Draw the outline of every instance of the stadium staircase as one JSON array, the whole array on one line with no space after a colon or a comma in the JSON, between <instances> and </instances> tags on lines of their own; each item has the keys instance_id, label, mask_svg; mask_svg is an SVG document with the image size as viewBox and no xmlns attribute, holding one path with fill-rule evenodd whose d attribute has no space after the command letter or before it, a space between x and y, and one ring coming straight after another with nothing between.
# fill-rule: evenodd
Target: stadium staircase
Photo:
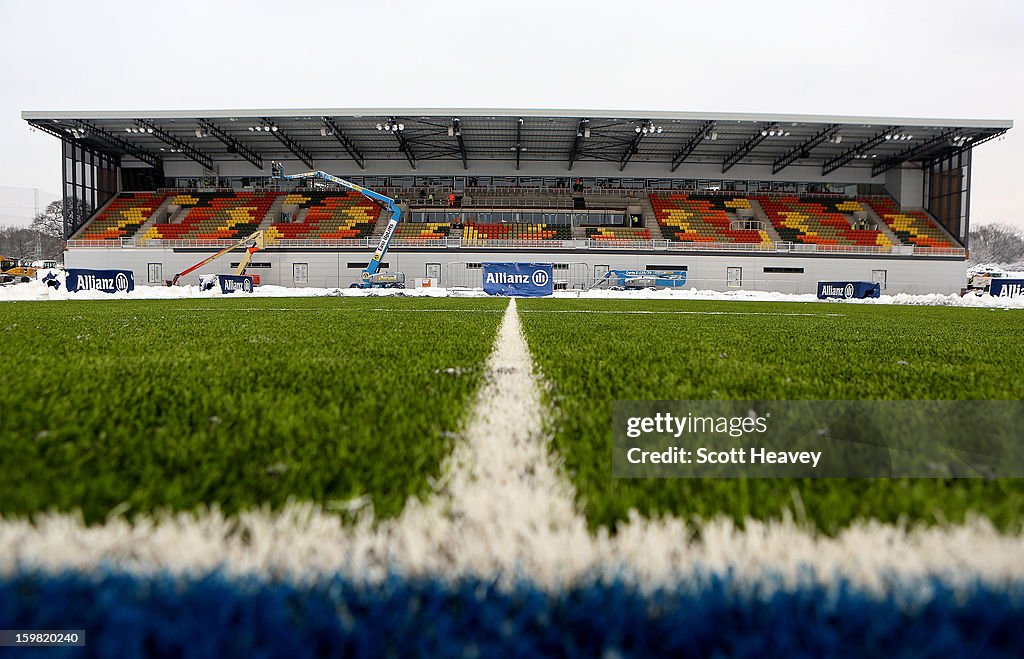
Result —
<instances>
[{"instance_id":1,"label":"stadium staircase","mask_svg":"<svg viewBox=\"0 0 1024 659\"><path fill-rule=\"evenodd\" d=\"M170 212L171 203L175 195L169 193L158 208L147 218L146 222L141 225L136 233L137 239L140 243L144 242L146 234L151 226L161 220L169 221L168 216Z\"/></svg>"},{"instance_id":2,"label":"stadium staircase","mask_svg":"<svg viewBox=\"0 0 1024 659\"><path fill-rule=\"evenodd\" d=\"M781 237L775 228L772 222L758 200L748 197L748 201L753 212L754 219L760 221L765 231L773 242L783 242Z\"/></svg>"},{"instance_id":3,"label":"stadium staircase","mask_svg":"<svg viewBox=\"0 0 1024 659\"><path fill-rule=\"evenodd\" d=\"M271 225L281 220L283 210L285 195L278 194L270 206L267 212L259 225L259 229L267 231Z\"/></svg>"},{"instance_id":4,"label":"stadium staircase","mask_svg":"<svg viewBox=\"0 0 1024 659\"><path fill-rule=\"evenodd\" d=\"M881 232L887 236L893 245L903 245L905 244L892 230L889 226L868 203L861 203L867 217L877 228Z\"/></svg>"},{"instance_id":5,"label":"stadium staircase","mask_svg":"<svg viewBox=\"0 0 1024 659\"><path fill-rule=\"evenodd\" d=\"M858 201L865 207L869 207L892 231L904 244L933 248L956 248L960 243L925 210L910 208L902 209L893 197L859 197Z\"/></svg>"}]
</instances>

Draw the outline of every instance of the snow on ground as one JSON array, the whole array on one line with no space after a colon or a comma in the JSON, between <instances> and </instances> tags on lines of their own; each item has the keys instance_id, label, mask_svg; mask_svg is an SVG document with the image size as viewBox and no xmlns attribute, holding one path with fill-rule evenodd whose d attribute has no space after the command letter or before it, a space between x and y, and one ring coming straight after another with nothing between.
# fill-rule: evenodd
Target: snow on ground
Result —
<instances>
[{"instance_id":1,"label":"snow on ground","mask_svg":"<svg viewBox=\"0 0 1024 659\"><path fill-rule=\"evenodd\" d=\"M40 281L0 287L0 301L92 300L147 299L210 299L228 297L247 297L291 298L306 297L487 297L480 288L455 288L383 289L369 290L346 288L294 288L268 285L258 287L250 294L239 292L226 296L215 290L202 291L195 285L169 287L159 286L136 286L134 292L110 294L96 291L70 292L49 288ZM553 298L648 300L652 299L775 302L822 302L813 294L795 294L755 291L717 291L687 288L675 289L620 291L597 289L586 291L555 291ZM854 300L827 300L832 304L883 304L1015 309L1024 308L1024 298L996 298L986 295L970 295L966 296L934 294L919 295L897 294L882 296L876 299Z\"/></svg>"}]
</instances>

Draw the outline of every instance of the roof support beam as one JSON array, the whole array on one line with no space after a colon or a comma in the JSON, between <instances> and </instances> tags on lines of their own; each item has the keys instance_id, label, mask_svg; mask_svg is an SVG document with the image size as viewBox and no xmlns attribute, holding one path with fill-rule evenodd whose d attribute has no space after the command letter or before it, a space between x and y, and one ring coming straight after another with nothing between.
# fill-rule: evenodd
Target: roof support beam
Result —
<instances>
[{"instance_id":1,"label":"roof support beam","mask_svg":"<svg viewBox=\"0 0 1024 659\"><path fill-rule=\"evenodd\" d=\"M323 116L322 120L331 133L342 146L361 170L365 170L365 164L364 157L355 145L341 129L331 117Z\"/></svg>"},{"instance_id":2,"label":"roof support beam","mask_svg":"<svg viewBox=\"0 0 1024 659\"><path fill-rule=\"evenodd\" d=\"M162 169L163 164L158 155L135 145L109 132L99 128L85 121L76 119L69 122L77 129L108 143L156 169Z\"/></svg>"},{"instance_id":3,"label":"roof support beam","mask_svg":"<svg viewBox=\"0 0 1024 659\"><path fill-rule=\"evenodd\" d=\"M278 127L277 130L270 131L289 151L297 157L311 169L315 169L314 159L301 145L289 136ZM274 123L268 118L262 118L263 125L271 128L275 128Z\"/></svg>"},{"instance_id":4,"label":"roof support beam","mask_svg":"<svg viewBox=\"0 0 1024 659\"><path fill-rule=\"evenodd\" d=\"M584 118L579 121L575 138L569 155L568 170L571 171L580 151L589 119Z\"/></svg>"},{"instance_id":5,"label":"roof support beam","mask_svg":"<svg viewBox=\"0 0 1024 659\"><path fill-rule=\"evenodd\" d=\"M675 171L705 138L709 136L716 126L716 121L707 121L701 127L672 159L671 168L671 172Z\"/></svg>"},{"instance_id":6,"label":"roof support beam","mask_svg":"<svg viewBox=\"0 0 1024 659\"><path fill-rule=\"evenodd\" d=\"M187 157L202 165L207 170L212 171L216 171L212 157L200 151L189 144L166 132L148 120L138 119L134 123Z\"/></svg>"},{"instance_id":7,"label":"roof support beam","mask_svg":"<svg viewBox=\"0 0 1024 659\"><path fill-rule=\"evenodd\" d=\"M958 129L951 129L921 143L905 150L876 164L872 168L872 176L876 176L900 165L904 162L912 159L917 156L926 152L936 146L943 143L948 143L953 136L960 132Z\"/></svg>"},{"instance_id":8,"label":"roof support beam","mask_svg":"<svg viewBox=\"0 0 1024 659\"><path fill-rule=\"evenodd\" d=\"M55 129L50 125L33 120L29 120L28 122L31 126L63 141L67 141L69 136Z\"/></svg>"},{"instance_id":9,"label":"roof support beam","mask_svg":"<svg viewBox=\"0 0 1024 659\"><path fill-rule=\"evenodd\" d=\"M735 151L728 156L723 163L722 173L724 174L748 154L758 145L767 138L767 131L771 130L774 124L765 124L754 136L749 139Z\"/></svg>"},{"instance_id":10,"label":"roof support beam","mask_svg":"<svg viewBox=\"0 0 1024 659\"><path fill-rule=\"evenodd\" d=\"M250 149L217 126L211 121L207 119L199 119L197 124L203 129L226 145L229 153L235 153L258 168L263 170L263 161L262 156Z\"/></svg>"},{"instance_id":11,"label":"roof support beam","mask_svg":"<svg viewBox=\"0 0 1024 659\"><path fill-rule=\"evenodd\" d=\"M416 170L416 156L409 141L404 134L404 130L398 130L396 131L387 131L392 133L397 141L399 146L399 151L404 154L413 170ZM395 117L388 117L387 122L393 126L397 124L405 124L401 122Z\"/></svg>"},{"instance_id":12,"label":"roof support beam","mask_svg":"<svg viewBox=\"0 0 1024 659\"><path fill-rule=\"evenodd\" d=\"M816 134L799 145L798 145L782 156L773 163L773 174L775 174L792 164L797 160L803 157L805 153L809 155L810 150L827 140L832 139L838 132L840 127L839 124L831 124Z\"/></svg>"},{"instance_id":13,"label":"roof support beam","mask_svg":"<svg viewBox=\"0 0 1024 659\"><path fill-rule=\"evenodd\" d=\"M460 153L465 170L468 170L468 156L462 136L460 122L459 118L453 118L452 123L454 136L456 137Z\"/></svg>"},{"instance_id":14,"label":"roof support beam","mask_svg":"<svg viewBox=\"0 0 1024 659\"><path fill-rule=\"evenodd\" d=\"M978 146L988 141L998 138L1007 132L1005 128L997 132L977 140L967 142L964 146L956 147L951 151L940 156L934 157L929 159L928 164L949 158L953 157L966 151L969 151Z\"/></svg>"},{"instance_id":15,"label":"roof support beam","mask_svg":"<svg viewBox=\"0 0 1024 659\"><path fill-rule=\"evenodd\" d=\"M521 153L523 149L522 146L522 133L524 122L523 117L517 118L516 133L516 143L514 148L516 156L516 170L518 171L520 168Z\"/></svg>"},{"instance_id":16,"label":"roof support beam","mask_svg":"<svg viewBox=\"0 0 1024 659\"><path fill-rule=\"evenodd\" d=\"M877 146L885 141L885 136L893 132L901 130L901 126L893 126L886 129L865 141L847 150L847 151L824 163L821 175L825 175L849 163L857 156Z\"/></svg>"},{"instance_id":17,"label":"roof support beam","mask_svg":"<svg viewBox=\"0 0 1024 659\"><path fill-rule=\"evenodd\" d=\"M626 166L634 155L639 152L639 145L645 134L644 132L636 132L634 137L629 142L625 151L619 161L619 172L623 171ZM642 123L646 124L649 122L645 119Z\"/></svg>"}]
</instances>

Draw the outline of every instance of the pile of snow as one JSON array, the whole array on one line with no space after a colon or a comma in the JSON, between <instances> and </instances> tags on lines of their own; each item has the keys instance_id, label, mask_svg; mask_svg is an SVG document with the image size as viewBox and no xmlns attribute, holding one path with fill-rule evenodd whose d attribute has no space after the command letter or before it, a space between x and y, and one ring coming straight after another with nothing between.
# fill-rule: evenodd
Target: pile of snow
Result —
<instances>
[{"instance_id":1,"label":"pile of snow","mask_svg":"<svg viewBox=\"0 0 1024 659\"><path fill-rule=\"evenodd\" d=\"M40 281L0 287L0 301L96 300L147 299L205 299L230 297L263 298L333 297L488 297L480 288L429 288L407 289L297 288L268 285L258 287L251 293L237 292L227 296L215 289L204 291L195 285L167 287L163 286L136 286L133 292L108 294L98 291L70 292L49 287ZM596 290L586 291L555 291L553 298L649 300L695 300L773 302L822 302L813 294L797 294L757 291L720 291L693 289ZM986 295L970 295L966 296L935 294L916 295L896 294L861 300L827 300L833 304L876 304L1018 309L1024 307L1024 298L997 298Z\"/></svg>"}]
</instances>

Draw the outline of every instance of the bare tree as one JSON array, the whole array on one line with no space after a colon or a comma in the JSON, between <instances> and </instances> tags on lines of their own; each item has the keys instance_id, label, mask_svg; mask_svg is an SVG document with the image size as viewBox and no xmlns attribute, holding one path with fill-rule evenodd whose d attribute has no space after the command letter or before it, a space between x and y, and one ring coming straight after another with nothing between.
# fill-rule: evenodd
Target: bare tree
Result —
<instances>
[{"instance_id":1,"label":"bare tree","mask_svg":"<svg viewBox=\"0 0 1024 659\"><path fill-rule=\"evenodd\" d=\"M61 260L65 245L63 238L64 234L64 207L63 202L58 200L47 205L45 209L34 217L31 227L38 234L37 245L37 258L41 260Z\"/></svg>"},{"instance_id":2,"label":"bare tree","mask_svg":"<svg viewBox=\"0 0 1024 659\"><path fill-rule=\"evenodd\" d=\"M33 229L15 226L1 226L0 231L0 253L7 257L19 260L33 261L38 258L40 242L42 238L41 234Z\"/></svg>"},{"instance_id":3,"label":"bare tree","mask_svg":"<svg viewBox=\"0 0 1024 659\"><path fill-rule=\"evenodd\" d=\"M1006 266L1011 266L1024 262L1024 229L1016 226L1003 223L994 223L980 226L970 232L970 263L975 264L988 264Z\"/></svg>"},{"instance_id":4,"label":"bare tree","mask_svg":"<svg viewBox=\"0 0 1024 659\"><path fill-rule=\"evenodd\" d=\"M64 231L63 220L63 201L57 200L47 205L45 209L34 217L31 224L32 228L44 234L55 238L62 239Z\"/></svg>"}]
</instances>

